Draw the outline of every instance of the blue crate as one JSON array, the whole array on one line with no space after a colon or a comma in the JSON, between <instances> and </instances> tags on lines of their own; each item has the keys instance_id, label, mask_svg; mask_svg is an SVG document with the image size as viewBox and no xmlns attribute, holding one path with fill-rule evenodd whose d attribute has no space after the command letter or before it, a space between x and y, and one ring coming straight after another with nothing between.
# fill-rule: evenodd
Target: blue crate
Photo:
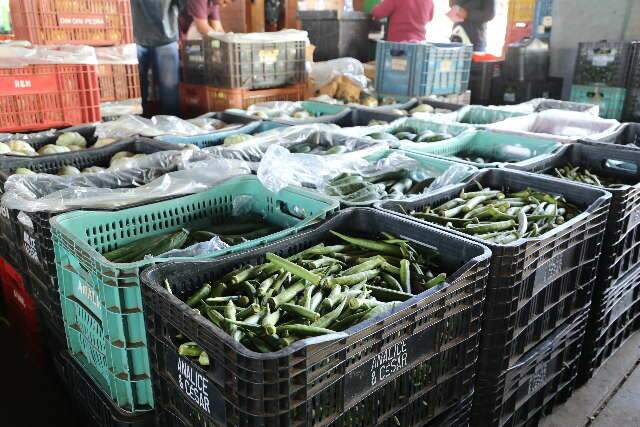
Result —
<instances>
[{"instance_id":1,"label":"blue crate","mask_svg":"<svg viewBox=\"0 0 640 427\"><path fill-rule=\"evenodd\" d=\"M552 22L544 22L549 21L552 16L553 0L537 0L536 5L535 11L534 28L534 36L538 38L544 39L548 39L550 36Z\"/></svg>"},{"instance_id":2,"label":"blue crate","mask_svg":"<svg viewBox=\"0 0 640 427\"><path fill-rule=\"evenodd\" d=\"M376 90L379 96L390 96L415 97L461 93L467 90L469 82L472 53L472 46L459 43L408 43L377 41Z\"/></svg>"}]
</instances>

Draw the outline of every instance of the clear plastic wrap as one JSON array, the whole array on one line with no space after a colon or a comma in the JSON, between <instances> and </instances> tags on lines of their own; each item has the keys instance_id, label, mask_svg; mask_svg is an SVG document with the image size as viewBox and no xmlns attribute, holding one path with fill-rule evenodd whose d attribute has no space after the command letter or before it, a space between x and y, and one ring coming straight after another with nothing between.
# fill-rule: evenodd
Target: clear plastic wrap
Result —
<instances>
[{"instance_id":1,"label":"clear plastic wrap","mask_svg":"<svg viewBox=\"0 0 640 427\"><path fill-rule=\"evenodd\" d=\"M55 136L57 130L53 129L43 131L26 134L18 134L4 133L0 133L0 142L6 142L14 140L24 141L27 142L44 138L50 138Z\"/></svg>"},{"instance_id":2,"label":"clear plastic wrap","mask_svg":"<svg viewBox=\"0 0 640 427\"><path fill-rule=\"evenodd\" d=\"M125 45L119 45L107 47L101 47L95 48L96 57L99 64L126 65L138 65L137 46L134 44L127 44Z\"/></svg>"},{"instance_id":3,"label":"clear plastic wrap","mask_svg":"<svg viewBox=\"0 0 640 427\"><path fill-rule=\"evenodd\" d=\"M564 110L546 110L541 112L525 116L509 118L503 121L488 125L486 129L497 131L532 136L569 143L585 137L596 138L608 135L621 125L617 120L600 118L586 113Z\"/></svg>"},{"instance_id":4,"label":"clear plastic wrap","mask_svg":"<svg viewBox=\"0 0 640 427\"><path fill-rule=\"evenodd\" d=\"M30 47L20 45L16 43L0 45L0 62L3 68L18 68L33 65L75 64L98 65L95 49L93 47L81 45L39 46Z\"/></svg>"},{"instance_id":5,"label":"clear plastic wrap","mask_svg":"<svg viewBox=\"0 0 640 427\"><path fill-rule=\"evenodd\" d=\"M412 117L435 121L445 123L461 123L479 125L485 125L504 120L508 118L527 115L528 113L512 110L499 106L489 106L489 107L473 105L469 105L464 107L460 110L448 113L414 113Z\"/></svg>"},{"instance_id":6,"label":"clear plastic wrap","mask_svg":"<svg viewBox=\"0 0 640 427\"><path fill-rule=\"evenodd\" d=\"M294 186L317 189L324 192L331 179L343 173L368 177L382 173L398 171L406 171L409 178L416 182L421 182L434 177L433 181L415 196L423 195L428 192L464 181L477 170L469 166L435 159L431 162L421 162L399 151L389 151L376 161L361 158L328 160L326 157L291 153L283 147L273 146L267 152L258 170L258 177L266 188L275 193L288 186ZM447 164L443 173L443 164Z\"/></svg>"},{"instance_id":7,"label":"clear plastic wrap","mask_svg":"<svg viewBox=\"0 0 640 427\"><path fill-rule=\"evenodd\" d=\"M495 107L506 110L527 113L532 113L541 112L547 110L561 110L581 112L587 114L598 117L599 115L599 107L598 105L551 99L541 98L536 98L516 105Z\"/></svg>"},{"instance_id":8,"label":"clear plastic wrap","mask_svg":"<svg viewBox=\"0 0 640 427\"><path fill-rule=\"evenodd\" d=\"M12 175L5 184L5 193L2 198L2 207L30 212L44 211L59 212L74 209L87 209L91 208L104 209L120 207L169 197L185 195L202 192L231 177L251 174L251 167L245 162L211 157L200 151L184 150L164 153L173 153L173 157L168 156L152 165L151 158L137 168L63 177L45 174L27 175Z\"/></svg>"},{"instance_id":9,"label":"clear plastic wrap","mask_svg":"<svg viewBox=\"0 0 640 427\"><path fill-rule=\"evenodd\" d=\"M263 157L269 147L274 145L278 145L289 149L298 144L308 144L312 146L319 146L329 149L336 146L345 146L345 153L334 155L329 154L325 156L330 161L345 158L361 158L389 147L386 142L354 137L336 132L340 128L332 124L309 124L305 125L277 128L256 135L245 141L231 145L225 145L210 147L202 150L215 157L219 157L242 160L250 162L259 162Z\"/></svg>"},{"instance_id":10,"label":"clear plastic wrap","mask_svg":"<svg viewBox=\"0 0 640 427\"><path fill-rule=\"evenodd\" d=\"M143 115L142 98L134 98L136 99L121 100L117 101L105 102L100 104L100 109L103 121L115 120L121 116L136 115Z\"/></svg>"},{"instance_id":11,"label":"clear plastic wrap","mask_svg":"<svg viewBox=\"0 0 640 427\"><path fill-rule=\"evenodd\" d=\"M148 255L144 258L164 258L197 257L206 254L215 252L230 247L217 236L214 236L210 241L197 243L183 249L175 249L155 257L149 256Z\"/></svg>"},{"instance_id":12,"label":"clear plastic wrap","mask_svg":"<svg viewBox=\"0 0 640 427\"><path fill-rule=\"evenodd\" d=\"M344 75L359 85L365 91L368 86L367 78L364 72L364 65L356 59L347 57L321 62L315 62L311 64L310 71L310 77L316 90L330 83L335 78Z\"/></svg>"},{"instance_id":13,"label":"clear plastic wrap","mask_svg":"<svg viewBox=\"0 0 640 427\"><path fill-rule=\"evenodd\" d=\"M435 121L429 118L402 117L390 123L370 126L359 126L347 128L341 128L338 132L354 137L365 137L377 133L392 133L401 128L413 128L420 134L427 132L433 132L434 136L436 134L450 135L452 137L457 136L464 132L474 130L474 126L458 123L446 123ZM399 143L390 142L391 148L399 148Z\"/></svg>"},{"instance_id":14,"label":"clear plastic wrap","mask_svg":"<svg viewBox=\"0 0 640 427\"><path fill-rule=\"evenodd\" d=\"M96 126L96 135L100 138L107 138L122 139L139 135L139 136L154 137L165 135L190 136L206 134L211 132L210 128L205 119L200 119L184 120L174 116L155 116L150 119L132 115L127 115L106 123L101 123ZM211 118L212 122L218 120Z\"/></svg>"}]
</instances>

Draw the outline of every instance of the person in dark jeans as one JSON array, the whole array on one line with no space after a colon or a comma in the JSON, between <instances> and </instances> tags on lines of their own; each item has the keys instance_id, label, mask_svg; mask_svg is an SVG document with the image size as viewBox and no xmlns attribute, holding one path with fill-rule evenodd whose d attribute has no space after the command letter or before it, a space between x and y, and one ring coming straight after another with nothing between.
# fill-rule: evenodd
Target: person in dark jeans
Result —
<instances>
[{"instance_id":1,"label":"person in dark jeans","mask_svg":"<svg viewBox=\"0 0 640 427\"><path fill-rule=\"evenodd\" d=\"M179 54L178 45L179 31L178 20L180 7L179 0L131 0L134 36L137 45L143 107L146 115L148 111L149 81L148 75L150 69L158 88L161 114L178 116L179 110Z\"/></svg>"},{"instance_id":2,"label":"person in dark jeans","mask_svg":"<svg viewBox=\"0 0 640 427\"><path fill-rule=\"evenodd\" d=\"M495 16L495 4L496 0L450 0L450 7L458 6L458 14L464 21L455 25L461 25L474 46L474 51L483 53L486 49L486 32L487 22L491 21Z\"/></svg>"}]
</instances>

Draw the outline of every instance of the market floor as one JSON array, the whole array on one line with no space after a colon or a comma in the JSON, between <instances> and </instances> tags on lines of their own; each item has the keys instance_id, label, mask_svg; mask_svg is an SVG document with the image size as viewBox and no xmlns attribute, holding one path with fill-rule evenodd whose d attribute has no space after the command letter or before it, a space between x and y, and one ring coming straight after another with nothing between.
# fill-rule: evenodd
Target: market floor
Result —
<instances>
[{"instance_id":1,"label":"market floor","mask_svg":"<svg viewBox=\"0 0 640 427\"><path fill-rule=\"evenodd\" d=\"M7 344L0 353L0 377L4 383L0 393L0 425L8 427L56 426L73 427L87 426L93 424L81 419L56 376L53 366L46 363L36 367L30 353L12 344L13 340L4 324L0 324L0 341ZM541 421L541 427L640 427L640 337L640 333L636 333L600 369L587 385L575 391L572 397L564 404L554 409L553 413Z\"/></svg>"}]
</instances>

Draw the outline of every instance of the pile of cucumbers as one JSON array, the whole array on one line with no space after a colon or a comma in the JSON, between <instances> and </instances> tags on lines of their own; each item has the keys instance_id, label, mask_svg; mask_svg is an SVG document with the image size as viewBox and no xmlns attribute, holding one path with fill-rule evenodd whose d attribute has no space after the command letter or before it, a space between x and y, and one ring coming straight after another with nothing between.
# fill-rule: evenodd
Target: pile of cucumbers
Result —
<instances>
[{"instance_id":1,"label":"pile of cucumbers","mask_svg":"<svg viewBox=\"0 0 640 427\"><path fill-rule=\"evenodd\" d=\"M435 250L418 246L402 238L385 233L373 238L354 237L333 231L330 239L286 258L268 252L266 263L255 266L244 265L210 283L205 284L186 299L185 303L250 350L263 353L273 352L286 347L303 338L324 335L345 330L361 322L391 310L400 302L444 282L447 274L440 271L437 264L438 254ZM179 354L195 358L204 366L209 364L208 356L195 342L182 342L179 346ZM171 284L166 282L167 289L171 291Z\"/></svg>"},{"instance_id":2,"label":"pile of cucumbers","mask_svg":"<svg viewBox=\"0 0 640 427\"><path fill-rule=\"evenodd\" d=\"M436 207L427 207L421 211L410 212L410 215L427 222L432 222L495 244L508 244L519 239L539 236L557 227L580 213L577 207L569 203L562 196L555 196L530 189L509 193L489 188L484 188L477 191L467 192L463 190L458 197Z\"/></svg>"},{"instance_id":3,"label":"pile of cucumbers","mask_svg":"<svg viewBox=\"0 0 640 427\"><path fill-rule=\"evenodd\" d=\"M441 133L430 131L432 130L420 131L414 127L404 125L406 126L401 126L388 132L376 132L366 135L370 138L378 140L382 140L401 141L401 140L419 143L429 143L441 141L452 138L452 135L442 132ZM371 126L381 124L377 120L369 124Z\"/></svg>"}]
</instances>

